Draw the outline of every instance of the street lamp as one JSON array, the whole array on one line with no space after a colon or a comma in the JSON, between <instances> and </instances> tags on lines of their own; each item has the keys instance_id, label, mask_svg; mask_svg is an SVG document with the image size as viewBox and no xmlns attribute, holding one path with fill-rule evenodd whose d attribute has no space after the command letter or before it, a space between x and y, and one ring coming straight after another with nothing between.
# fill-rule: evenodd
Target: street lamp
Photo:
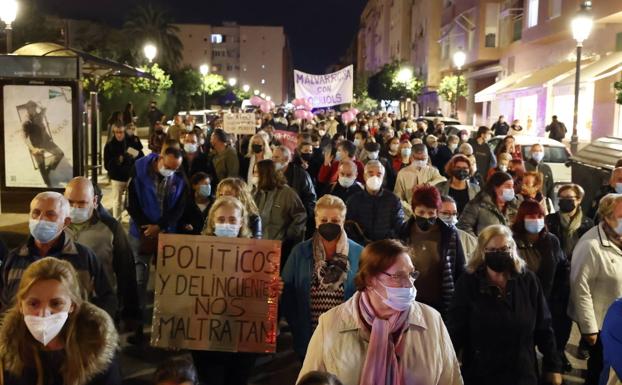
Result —
<instances>
[{"instance_id":1,"label":"street lamp","mask_svg":"<svg viewBox=\"0 0 622 385\"><path fill-rule=\"evenodd\" d=\"M233 77L228 79L228 82L231 87L234 87L237 83L237 79Z\"/></svg>"},{"instance_id":2,"label":"street lamp","mask_svg":"<svg viewBox=\"0 0 622 385\"><path fill-rule=\"evenodd\" d=\"M143 49L143 50L145 57L148 59L149 63L152 63L154 58L157 54L157 49L155 45L151 43L146 43Z\"/></svg>"},{"instance_id":3,"label":"street lamp","mask_svg":"<svg viewBox=\"0 0 622 385\"><path fill-rule=\"evenodd\" d=\"M12 24L15 20L17 15L18 8L18 4L16 0L0 0L0 19L5 23L6 43L6 50L8 54L12 51Z\"/></svg>"},{"instance_id":4,"label":"street lamp","mask_svg":"<svg viewBox=\"0 0 622 385\"><path fill-rule=\"evenodd\" d=\"M578 134L577 130L578 120L578 111L580 84L580 66L583 42L588 38L593 25L593 21L591 13L591 1L583 1L580 9L577 14L573 19L571 23L572 32L573 36L577 43L576 48L576 60L575 85L573 119L573 129L571 139L571 152L575 155L578 149Z\"/></svg>"},{"instance_id":5,"label":"street lamp","mask_svg":"<svg viewBox=\"0 0 622 385\"><path fill-rule=\"evenodd\" d=\"M209 67L207 64L204 64L200 65L199 70L203 78L202 80L203 82L202 86L203 96L203 110L207 109L206 108L206 102L205 83L205 77L208 73L209 71Z\"/></svg>"},{"instance_id":6,"label":"street lamp","mask_svg":"<svg viewBox=\"0 0 622 385\"><path fill-rule=\"evenodd\" d=\"M397 82L404 83L408 83L413 77L413 71L411 68L407 67L402 67L398 72L395 79Z\"/></svg>"},{"instance_id":7,"label":"street lamp","mask_svg":"<svg viewBox=\"0 0 622 385\"><path fill-rule=\"evenodd\" d=\"M260 91L256 89L255 89L253 93L255 93L253 94L257 96L260 95Z\"/></svg>"},{"instance_id":8,"label":"street lamp","mask_svg":"<svg viewBox=\"0 0 622 385\"><path fill-rule=\"evenodd\" d=\"M269 101L271 101L271 96L267 95L269 96L266 96L266 100Z\"/></svg>"},{"instance_id":9,"label":"street lamp","mask_svg":"<svg viewBox=\"0 0 622 385\"><path fill-rule=\"evenodd\" d=\"M466 61L466 56L465 52L460 49L454 53L453 57L453 61L454 65L457 69L456 90L453 107L454 113L453 112L454 118L457 118L458 112L458 101L460 86L460 81L461 71Z\"/></svg>"},{"instance_id":10,"label":"street lamp","mask_svg":"<svg viewBox=\"0 0 622 385\"><path fill-rule=\"evenodd\" d=\"M249 92L250 88L251 87L247 84L244 84L242 88L244 92Z\"/></svg>"}]
</instances>

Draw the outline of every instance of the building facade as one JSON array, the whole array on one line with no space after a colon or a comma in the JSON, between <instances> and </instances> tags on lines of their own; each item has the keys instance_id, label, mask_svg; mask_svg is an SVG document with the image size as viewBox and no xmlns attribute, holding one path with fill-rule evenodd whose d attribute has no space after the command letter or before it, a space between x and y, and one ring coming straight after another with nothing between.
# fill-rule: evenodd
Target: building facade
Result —
<instances>
[{"instance_id":1,"label":"building facade","mask_svg":"<svg viewBox=\"0 0 622 385\"><path fill-rule=\"evenodd\" d=\"M261 26L241 26L234 23L225 23L221 26L198 24L175 24L179 29L179 38L183 44L182 65L197 69L203 64L207 64L211 73L222 75L227 81L232 80L239 86L247 85L252 93L255 89L269 97L278 105L288 100L292 75L288 72L291 68L291 57L283 27Z\"/></svg>"}]
</instances>

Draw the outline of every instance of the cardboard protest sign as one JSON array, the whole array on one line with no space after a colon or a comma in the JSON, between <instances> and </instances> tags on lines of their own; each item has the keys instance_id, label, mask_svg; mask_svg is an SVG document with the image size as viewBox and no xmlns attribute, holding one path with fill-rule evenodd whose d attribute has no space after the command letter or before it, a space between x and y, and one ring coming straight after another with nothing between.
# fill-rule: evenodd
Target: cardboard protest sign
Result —
<instances>
[{"instance_id":1,"label":"cardboard protest sign","mask_svg":"<svg viewBox=\"0 0 622 385\"><path fill-rule=\"evenodd\" d=\"M295 153L297 146L297 133L295 132L284 130L274 130L273 134L275 139L288 148L294 153Z\"/></svg>"},{"instance_id":2,"label":"cardboard protest sign","mask_svg":"<svg viewBox=\"0 0 622 385\"><path fill-rule=\"evenodd\" d=\"M151 343L155 347L236 352L274 352L276 347L278 293L270 291L270 284L279 274L281 241L258 240L239 238L227 238L192 235L160 234L155 279L155 297Z\"/></svg>"},{"instance_id":3,"label":"cardboard protest sign","mask_svg":"<svg viewBox=\"0 0 622 385\"><path fill-rule=\"evenodd\" d=\"M226 133L240 135L254 135L256 131L255 113L228 113L224 115L223 121L224 125L224 130Z\"/></svg>"},{"instance_id":4,"label":"cardboard protest sign","mask_svg":"<svg viewBox=\"0 0 622 385\"><path fill-rule=\"evenodd\" d=\"M341 70L328 74L320 75L308 74L294 69L295 93L296 98L304 98L310 102L313 108L327 107L335 105L351 103L353 99L353 65L349 65Z\"/></svg>"}]
</instances>

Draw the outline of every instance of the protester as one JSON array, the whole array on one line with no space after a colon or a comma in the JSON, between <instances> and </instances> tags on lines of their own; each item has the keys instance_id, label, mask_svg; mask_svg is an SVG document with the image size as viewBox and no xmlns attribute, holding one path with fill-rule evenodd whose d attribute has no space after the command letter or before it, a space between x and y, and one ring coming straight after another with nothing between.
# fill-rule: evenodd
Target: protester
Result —
<instances>
[{"instance_id":1,"label":"protester","mask_svg":"<svg viewBox=\"0 0 622 385\"><path fill-rule=\"evenodd\" d=\"M455 283L464 270L465 262L465 256L456 229L439 219L439 211L442 205L440 193L434 186L421 186L414 191L412 201L413 216L404 227L400 235L400 239L411 248L413 261L420 275L415 284L417 291L417 301L432 307L445 316L448 307L453 294Z\"/></svg>"},{"instance_id":2,"label":"protester","mask_svg":"<svg viewBox=\"0 0 622 385\"><path fill-rule=\"evenodd\" d=\"M601 334L603 349L603 372L601 376L601 384L614 385L622 385L622 299L618 298L609 308L604 319Z\"/></svg>"},{"instance_id":3,"label":"protester","mask_svg":"<svg viewBox=\"0 0 622 385\"><path fill-rule=\"evenodd\" d=\"M216 199L209 211L205 225L201 233L205 235L221 237L238 238L251 238L252 235L248 226L248 215L243 203L236 198L229 196L223 196Z\"/></svg>"},{"instance_id":4,"label":"protester","mask_svg":"<svg viewBox=\"0 0 622 385\"><path fill-rule=\"evenodd\" d=\"M395 137L390 139L381 152L381 156L385 157L390 161L393 168L396 173L401 169L402 161L402 155L400 147L400 142L399 138ZM406 153L406 158L407 162L410 162L410 153Z\"/></svg>"},{"instance_id":5,"label":"protester","mask_svg":"<svg viewBox=\"0 0 622 385\"><path fill-rule=\"evenodd\" d=\"M96 210L97 202L92 182L84 177L75 177L66 186L64 195L70 206L70 216L71 222L65 231L65 235L74 241L91 249L100 261L107 278L116 294L119 304L119 314L115 315L115 319L122 319L134 327L142 318L139 305L134 257L125 230L119 222L109 216L100 216Z\"/></svg>"},{"instance_id":6,"label":"protester","mask_svg":"<svg viewBox=\"0 0 622 385\"><path fill-rule=\"evenodd\" d=\"M250 192L248 185L241 178L227 178L219 182L216 193L216 197L228 196L237 198L244 206L248 216L248 224L252 234L252 238L257 239L261 239L263 235L262 230L262 220L259 214L259 210Z\"/></svg>"},{"instance_id":7,"label":"protester","mask_svg":"<svg viewBox=\"0 0 622 385\"><path fill-rule=\"evenodd\" d=\"M407 249L395 240L383 240L368 245L361 254L360 267L355 279L357 293L347 301L323 314L313 335L298 380L310 371L323 370L333 373L346 384L397 384L412 385L416 384L445 385L462 384L459 364L451 345L451 341L439 314L428 306L415 302L416 290L413 285L417 275Z\"/></svg>"},{"instance_id":8,"label":"protester","mask_svg":"<svg viewBox=\"0 0 622 385\"><path fill-rule=\"evenodd\" d=\"M339 170L339 174L338 181L331 184L327 193L338 197L345 202L353 195L364 190L364 185L357 181L357 169L355 163L349 160L340 161Z\"/></svg>"},{"instance_id":9,"label":"protester","mask_svg":"<svg viewBox=\"0 0 622 385\"><path fill-rule=\"evenodd\" d=\"M470 140L469 143L472 147L474 157L477 165L476 172L483 178L487 177L488 170L496 166L496 159L491 149L488 144L488 142L491 138L491 130L485 126L480 126L478 130L475 138Z\"/></svg>"},{"instance_id":10,"label":"protester","mask_svg":"<svg viewBox=\"0 0 622 385\"><path fill-rule=\"evenodd\" d=\"M343 383L334 375L326 372L316 371L311 371L306 374L300 378L296 385L343 385Z\"/></svg>"},{"instance_id":11,"label":"protester","mask_svg":"<svg viewBox=\"0 0 622 385\"><path fill-rule=\"evenodd\" d=\"M406 207L411 207L412 193L417 186L424 184L428 184L435 185L446 180L439 172L436 168L428 164L428 155L426 146L422 144L413 145L412 156L412 163L407 167L398 172L394 191Z\"/></svg>"},{"instance_id":12,"label":"protester","mask_svg":"<svg viewBox=\"0 0 622 385\"><path fill-rule=\"evenodd\" d=\"M376 143L373 139L369 139L367 143L365 143L364 147L367 155L367 159L364 164L371 160L378 160L385 168L386 175L383 182L383 186L388 189L392 191L394 189L396 177L396 173L393 168L390 161L385 157L380 155L380 144Z\"/></svg>"},{"instance_id":13,"label":"protester","mask_svg":"<svg viewBox=\"0 0 622 385\"><path fill-rule=\"evenodd\" d=\"M126 131L126 135L128 147L133 148L138 153L133 157L139 158L144 156L143 149L143 145L140 139L137 134L136 130L137 130L136 126L133 122L125 126Z\"/></svg>"},{"instance_id":14,"label":"protester","mask_svg":"<svg viewBox=\"0 0 622 385\"><path fill-rule=\"evenodd\" d=\"M282 241L282 256L287 256L294 245L302 240L305 234L307 217L304 205L294 190L286 184L286 179L281 173L277 173L274 162L269 158L256 163L253 179L257 178L256 183L257 187L254 191L254 200L258 207L262 222L263 238ZM285 261L281 260L283 266Z\"/></svg>"},{"instance_id":15,"label":"protester","mask_svg":"<svg viewBox=\"0 0 622 385\"><path fill-rule=\"evenodd\" d=\"M557 141L562 142L566 135L567 131L565 124L559 121L557 116L553 114L551 123L545 127L545 132L549 132L549 138L553 139Z\"/></svg>"},{"instance_id":16,"label":"protester","mask_svg":"<svg viewBox=\"0 0 622 385\"><path fill-rule=\"evenodd\" d=\"M603 197L611 193L615 193L622 194L622 167L615 167L611 172L607 185L602 186L600 190L597 194L591 206L588 216L598 223L599 219L597 216L597 213L600 201Z\"/></svg>"},{"instance_id":17,"label":"protester","mask_svg":"<svg viewBox=\"0 0 622 385\"><path fill-rule=\"evenodd\" d=\"M495 136L503 136L507 135L510 128L503 115L500 115L498 119L492 126L492 132L493 130Z\"/></svg>"},{"instance_id":18,"label":"protester","mask_svg":"<svg viewBox=\"0 0 622 385\"><path fill-rule=\"evenodd\" d=\"M150 135L148 143L148 149L156 153L160 153L163 145L167 138L167 134L165 133L161 122L157 121L155 124L154 129L154 133Z\"/></svg>"},{"instance_id":19,"label":"protester","mask_svg":"<svg viewBox=\"0 0 622 385\"><path fill-rule=\"evenodd\" d=\"M211 180L208 174L201 172L194 173L189 181L188 195L183 214L179 221L177 233L199 235L204 226L206 219L213 202Z\"/></svg>"},{"instance_id":20,"label":"protester","mask_svg":"<svg viewBox=\"0 0 622 385\"><path fill-rule=\"evenodd\" d=\"M317 229L312 238L296 245L287 259L282 275L284 286L281 302L281 310L291 327L294 340L294 349L300 358L304 359L310 338L317 325L320 315L349 299L355 293L354 277L358 269L361 246L349 239L343 228L346 216L346 206L342 200L332 195L325 195L319 199L315 208L315 221Z\"/></svg>"},{"instance_id":21,"label":"protester","mask_svg":"<svg viewBox=\"0 0 622 385\"><path fill-rule=\"evenodd\" d=\"M319 170L323 163L323 156L321 147L316 149L314 144L309 142L300 142L298 145L296 154L292 162L303 168L310 176L315 188L317 193L321 192L316 188L318 187L317 176L319 174Z\"/></svg>"},{"instance_id":22,"label":"protester","mask_svg":"<svg viewBox=\"0 0 622 385\"><path fill-rule=\"evenodd\" d=\"M468 261L470 257L475 250L477 245L477 238L465 231L456 227L458 220L458 215L457 206L455 201L451 196L441 195L441 207L439 210L439 218L450 227L455 229L458 233L458 235L466 261Z\"/></svg>"},{"instance_id":23,"label":"protester","mask_svg":"<svg viewBox=\"0 0 622 385\"><path fill-rule=\"evenodd\" d=\"M497 166L489 170L487 176L486 174L486 179L487 179L493 174L497 172L508 172L508 166L510 162L511 160L512 162L512 155L506 152L502 152L498 154L497 155Z\"/></svg>"},{"instance_id":24,"label":"protester","mask_svg":"<svg viewBox=\"0 0 622 385\"><path fill-rule=\"evenodd\" d=\"M4 310L13 305L25 269L38 260L48 256L67 261L73 265L79 275L82 291L91 302L114 317L117 310L117 300L100 261L90 249L73 241L71 237L66 234L65 230L71 222L69 201L61 194L56 192L44 192L36 195L30 203L29 226L30 234L26 242L19 247L10 251L0 268L0 309Z\"/></svg>"},{"instance_id":25,"label":"protester","mask_svg":"<svg viewBox=\"0 0 622 385\"><path fill-rule=\"evenodd\" d=\"M451 158L453 154L449 149L446 144L439 144L438 140L434 135L429 135L426 139L427 146L431 164L440 171L444 174L445 167Z\"/></svg>"},{"instance_id":26,"label":"protester","mask_svg":"<svg viewBox=\"0 0 622 385\"><path fill-rule=\"evenodd\" d=\"M557 353L550 315L540 283L534 273L526 269L524 261L519 257L510 229L502 225L491 225L479 233L477 249L467 264L467 271L457 282L453 299L449 310L447 324L456 352L462 355L462 371L465 385L512 384L539 384L535 350L536 346L543 356L542 367L547 382L558 385L562 383L560 371L561 364Z\"/></svg>"},{"instance_id":27,"label":"protester","mask_svg":"<svg viewBox=\"0 0 622 385\"><path fill-rule=\"evenodd\" d=\"M622 296L622 268L618 260L622 254L622 194L609 194L600 201L598 213L602 221L583 235L578 242L573 252L570 278L573 283L570 287L570 302L568 308L568 314L578 325L583 338L590 346L585 383L589 385L598 384L599 377L603 367L602 356L602 343L599 334L601 330L605 313L614 300Z\"/></svg>"},{"instance_id":28,"label":"protester","mask_svg":"<svg viewBox=\"0 0 622 385\"><path fill-rule=\"evenodd\" d=\"M256 186L252 182L252 177L255 164L264 159L272 159L272 149L270 148L268 135L264 132L259 132L251 137L247 154L240 160L240 176L247 181L251 188Z\"/></svg>"},{"instance_id":29,"label":"protester","mask_svg":"<svg viewBox=\"0 0 622 385\"><path fill-rule=\"evenodd\" d=\"M458 153L452 157L445 167L445 173L450 179L439 183L435 185L441 195L447 195L453 198L456 202L459 214L461 213L468 202L473 199L480 191L480 186L468 180L473 174L473 166L467 157Z\"/></svg>"},{"instance_id":30,"label":"protester","mask_svg":"<svg viewBox=\"0 0 622 385\"><path fill-rule=\"evenodd\" d=\"M183 157L182 168L187 178L192 178L196 173L200 172L208 174L213 174L214 172L213 168L207 154L202 152L200 148L199 139L196 133L192 132L183 134L182 138L183 150Z\"/></svg>"},{"instance_id":31,"label":"protester","mask_svg":"<svg viewBox=\"0 0 622 385\"><path fill-rule=\"evenodd\" d=\"M572 368L564 353L566 343L570 334L572 324L566 313L569 295L569 274L570 264L564 253L556 236L548 231L545 225L545 211L539 203L533 200L526 200L521 203L515 220L512 229L519 256L524 260L528 269L535 273L539 280L552 317L553 326L556 338L556 343L565 371L570 371Z\"/></svg>"},{"instance_id":32,"label":"protester","mask_svg":"<svg viewBox=\"0 0 622 385\"><path fill-rule=\"evenodd\" d=\"M510 155L512 159L522 159L522 154L521 147L515 143L515 138L511 135L506 135L503 139L497 146L495 150L495 154L498 158L500 154L506 153Z\"/></svg>"},{"instance_id":33,"label":"protester","mask_svg":"<svg viewBox=\"0 0 622 385\"><path fill-rule=\"evenodd\" d=\"M394 157L392 164L393 171L397 174L401 170L406 167L408 167L411 163L412 148L412 144L408 140L404 140L399 143L398 149L399 151L399 156Z\"/></svg>"},{"instance_id":34,"label":"protester","mask_svg":"<svg viewBox=\"0 0 622 385\"><path fill-rule=\"evenodd\" d=\"M296 192L303 203L307 214L306 237L310 237L315 227L314 218L314 212L317 196L313 182L308 172L298 165L292 162L292 158L291 151L285 146L279 146L274 149L272 156L276 169L285 176L288 185Z\"/></svg>"},{"instance_id":35,"label":"protester","mask_svg":"<svg viewBox=\"0 0 622 385\"><path fill-rule=\"evenodd\" d=\"M0 382L7 385L49 384L104 385L120 385L122 381L118 360L118 336L112 318L102 310L84 300L81 292L84 288L79 282L77 273L69 262L47 256L33 263L23 271L22 279L17 289L14 303L5 314L0 331L0 368Z\"/></svg>"},{"instance_id":36,"label":"protester","mask_svg":"<svg viewBox=\"0 0 622 385\"><path fill-rule=\"evenodd\" d=\"M351 141L344 141L336 146L336 152L334 156L328 152L324 152L324 162L319 171L318 176L318 182L328 184L337 180L338 176L338 168L340 160L350 160L356 164L358 172L358 181L363 182L364 167L362 163L355 158L356 147Z\"/></svg>"},{"instance_id":37,"label":"protester","mask_svg":"<svg viewBox=\"0 0 622 385\"><path fill-rule=\"evenodd\" d=\"M458 221L457 227L476 236L485 228L494 224L500 224L508 226L511 224L518 208L518 202L515 196L512 177L508 174L499 172L492 175L487 182L485 188L477 194L475 198L468 202L461 214Z\"/></svg>"},{"instance_id":38,"label":"protester","mask_svg":"<svg viewBox=\"0 0 622 385\"><path fill-rule=\"evenodd\" d=\"M347 219L355 224L355 231L348 231L348 235L359 244L366 244L372 241L384 239L395 238L404 221L404 214L400 200L395 194L381 187L384 176L385 170L381 163L377 161L369 161L365 166L365 190L352 195L346 203L348 208Z\"/></svg>"},{"instance_id":39,"label":"protester","mask_svg":"<svg viewBox=\"0 0 622 385\"><path fill-rule=\"evenodd\" d=\"M197 370L191 361L187 359L169 359L159 365L154 374L154 385L199 385Z\"/></svg>"},{"instance_id":40,"label":"protester","mask_svg":"<svg viewBox=\"0 0 622 385\"><path fill-rule=\"evenodd\" d=\"M150 137L153 133L156 122L158 122L162 123L165 119L165 115L158 109L155 101L151 101L147 115L148 120L149 124L149 135Z\"/></svg>"},{"instance_id":41,"label":"protester","mask_svg":"<svg viewBox=\"0 0 622 385\"><path fill-rule=\"evenodd\" d=\"M127 188L127 184L130 176L130 172L137 157L131 155L128 151L129 144L126 138L125 129L121 126L114 124L112 126L112 132L114 136L104 147L104 167L111 181L111 185L113 206L112 210L114 219L120 220L123 210L123 199Z\"/></svg>"},{"instance_id":42,"label":"protester","mask_svg":"<svg viewBox=\"0 0 622 385\"><path fill-rule=\"evenodd\" d=\"M525 162L525 167L526 171L533 171L541 173L543 177L543 183L542 192L547 198L554 199L554 184L552 171L549 165L543 162L544 156L544 147L540 144L534 144L530 150L530 159Z\"/></svg>"},{"instance_id":43,"label":"protester","mask_svg":"<svg viewBox=\"0 0 622 385\"><path fill-rule=\"evenodd\" d=\"M515 135L523 134L523 128L521 124L520 123L519 119L515 119L512 121L512 125L510 127L510 135L516 136Z\"/></svg>"},{"instance_id":44,"label":"protester","mask_svg":"<svg viewBox=\"0 0 622 385\"><path fill-rule=\"evenodd\" d=\"M215 172L216 183L226 178L239 176L239 161L235 149L228 145L228 138L226 133L221 129L215 129L210 137L210 142L213 149L211 156L213 167Z\"/></svg>"},{"instance_id":45,"label":"protester","mask_svg":"<svg viewBox=\"0 0 622 385\"><path fill-rule=\"evenodd\" d=\"M535 172L527 172L523 174L521 189L521 192L517 196L519 204L526 200L533 200L539 203L542 207L546 215L556 211L551 200L543 195L542 191L543 187L543 177L541 173Z\"/></svg>"}]
</instances>

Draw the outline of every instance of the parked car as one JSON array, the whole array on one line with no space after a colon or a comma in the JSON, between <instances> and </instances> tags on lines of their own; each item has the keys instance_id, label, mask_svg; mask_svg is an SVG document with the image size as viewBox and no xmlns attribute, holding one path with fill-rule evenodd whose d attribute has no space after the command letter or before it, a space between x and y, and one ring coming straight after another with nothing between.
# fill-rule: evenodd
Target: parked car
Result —
<instances>
[{"instance_id":1,"label":"parked car","mask_svg":"<svg viewBox=\"0 0 622 385\"><path fill-rule=\"evenodd\" d=\"M195 124L205 131L207 128L207 126L211 120L210 117L218 111L210 110L192 110L190 111L179 111L177 114L183 117L189 114L195 118ZM166 122L169 126L173 124L172 119Z\"/></svg>"},{"instance_id":2,"label":"parked car","mask_svg":"<svg viewBox=\"0 0 622 385\"><path fill-rule=\"evenodd\" d=\"M461 124L458 120L453 118L442 116L420 116L416 121L424 121L427 123L428 127L432 126L435 119L439 119L445 126L445 134L448 135L452 134L457 135L459 131L463 130L467 130L472 134L477 131L477 127L466 125Z\"/></svg>"},{"instance_id":3,"label":"parked car","mask_svg":"<svg viewBox=\"0 0 622 385\"><path fill-rule=\"evenodd\" d=\"M571 183L571 170L569 160L571 153L565 145L555 140L545 137L541 137L526 135L515 135L515 143L521 147L521 152L524 160L529 159L531 146L535 144L541 144L544 148L544 157L543 162L550 166L554 177L555 185ZM494 152L505 136L494 136L488 143L491 148Z\"/></svg>"}]
</instances>

